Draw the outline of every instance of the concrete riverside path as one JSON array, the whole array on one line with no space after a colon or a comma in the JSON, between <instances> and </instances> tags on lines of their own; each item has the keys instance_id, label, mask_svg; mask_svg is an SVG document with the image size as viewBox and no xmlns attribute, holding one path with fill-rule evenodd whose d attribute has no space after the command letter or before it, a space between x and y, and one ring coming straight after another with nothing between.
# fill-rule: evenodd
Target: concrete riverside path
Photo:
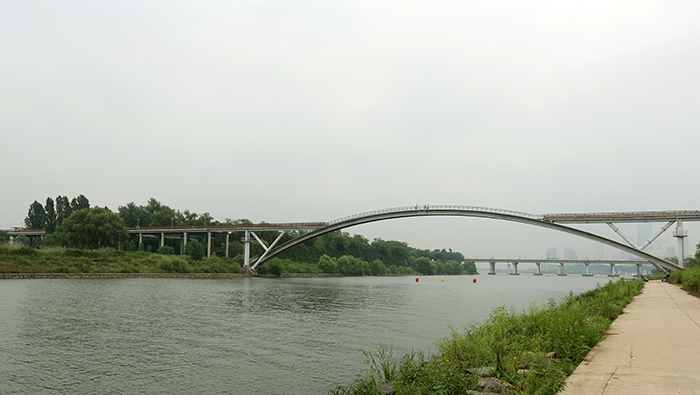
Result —
<instances>
[{"instance_id":1,"label":"concrete riverside path","mask_svg":"<svg viewBox=\"0 0 700 395\"><path fill-rule=\"evenodd\" d=\"M567 388L558 395L603 394L607 395L630 394L700 394L700 298L691 295L677 286L659 281L651 281L646 283L642 293L635 298L615 321L607 332L607 338L594 347L575 371L567 380Z\"/></svg>"}]
</instances>

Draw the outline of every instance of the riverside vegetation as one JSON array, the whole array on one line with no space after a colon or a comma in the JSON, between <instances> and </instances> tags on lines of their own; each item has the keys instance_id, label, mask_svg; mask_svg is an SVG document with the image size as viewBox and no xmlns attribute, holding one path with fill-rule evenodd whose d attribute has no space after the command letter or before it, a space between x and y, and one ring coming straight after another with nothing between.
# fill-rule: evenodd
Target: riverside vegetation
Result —
<instances>
[{"instance_id":1,"label":"riverside vegetation","mask_svg":"<svg viewBox=\"0 0 700 395\"><path fill-rule=\"evenodd\" d=\"M26 229L46 229L46 238L18 236L12 246L8 245L9 234L0 230L0 272L137 273L169 272L186 273L212 272L236 273L241 271L243 245L240 241L243 232L231 232L229 244L225 234L217 233L212 234L212 256L205 259L205 245L196 239L189 239L184 250L179 239L166 238L162 247L156 238L144 238L140 245L134 235L130 235L127 227L148 226L192 226L253 224L248 219L217 221L208 213L199 214L185 210L175 210L151 198L145 206L137 206L133 202L119 207L117 214L105 207L91 207L88 199L82 195L72 199L59 195L56 199L46 198L46 206L36 201L31 204L25 222ZM307 241L271 260L257 270L260 274L279 275L287 273L300 273L344 275L416 274L433 275L477 274L474 262L464 262L464 255L451 249L431 250L420 250L398 241L375 239L371 242L362 236L336 231ZM277 232L262 231L255 233L268 245L277 238ZM263 247L254 242L250 247L252 257L259 256L264 252ZM280 244L299 236L302 232L286 232L280 241Z\"/></svg>"},{"instance_id":2,"label":"riverside vegetation","mask_svg":"<svg viewBox=\"0 0 700 395\"><path fill-rule=\"evenodd\" d=\"M333 395L360 394L457 394L489 392L499 392L505 394L555 394L564 388L566 378L570 375L592 347L602 339L613 320L622 313L624 308L643 288L644 282L640 280L618 280L579 295L570 294L557 304L553 299L547 304L539 306L534 304L521 313L501 307L495 308L488 319L480 323L474 323L462 330L453 329L451 335L437 342L438 352L434 355L424 355L421 351L400 356L394 355L392 349L380 346L376 352L363 351L363 359L367 367L367 375L360 375L351 385L336 387L328 392Z\"/></svg>"}]
</instances>

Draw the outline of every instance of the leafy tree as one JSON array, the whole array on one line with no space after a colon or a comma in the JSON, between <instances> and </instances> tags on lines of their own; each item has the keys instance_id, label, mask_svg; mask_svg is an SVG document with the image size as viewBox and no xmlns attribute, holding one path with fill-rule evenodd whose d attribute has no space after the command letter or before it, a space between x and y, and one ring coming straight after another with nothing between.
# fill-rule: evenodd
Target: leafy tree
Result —
<instances>
[{"instance_id":1,"label":"leafy tree","mask_svg":"<svg viewBox=\"0 0 700 395\"><path fill-rule=\"evenodd\" d=\"M169 226L174 223L174 220L176 215L175 211L170 208L166 206L162 206L157 212L150 214L150 226Z\"/></svg>"},{"instance_id":2,"label":"leafy tree","mask_svg":"<svg viewBox=\"0 0 700 395\"><path fill-rule=\"evenodd\" d=\"M10 241L11 237L9 233L10 232L0 230L0 243L6 243Z\"/></svg>"},{"instance_id":3,"label":"leafy tree","mask_svg":"<svg viewBox=\"0 0 700 395\"><path fill-rule=\"evenodd\" d=\"M188 241L185 250L186 255L188 255L194 260L201 260L205 255L205 247L202 243L195 239Z\"/></svg>"},{"instance_id":4,"label":"leafy tree","mask_svg":"<svg viewBox=\"0 0 700 395\"><path fill-rule=\"evenodd\" d=\"M16 244L19 244L25 246L29 246L31 243L31 241L29 237L23 234L18 236L12 241Z\"/></svg>"},{"instance_id":5,"label":"leafy tree","mask_svg":"<svg viewBox=\"0 0 700 395\"><path fill-rule=\"evenodd\" d=\"M137 206L134 202L130 202L125 206L118 206L118 215L124 220L126 227L133 227L142 226L146 227L150 225L150 215L147 211L145 207L141 206Z\"/></svg>"},{"instance_id":6,"label":"leafy tree","mask_svg":"<svg viewBox=\"0 0 700 395\"><path fill-rule=\"evenodd\" d=\"M79 210L90 208L89 200L83 195L82 194L77 197L72 199L70 206L72 211L75 212Z\"/></svg>"},{"instance_id":7,"label":"leafy tree","mask_svg":"<svg viewBox=\"0 0 700 395\"><path fill-rule=\"evenodd\" d=\"M56 234L62 245L72 248L79 248L94 249L108 247L118 248L129 240L129 235L128 230L123 221L118 215L106 209L96 207L91 209L87 208L81 209L75 212L69 217L63 220L56 233Z\"/></svg>"},{"instance_id":8,"label":"leafy tree","mask_svg":"<svg viewBox=\"0 0 700 395\"><path fill-rule=\"evenodd\" d=\"M49 197L46 199L45 212L46 215L45 220L45 229L47 234L50 234L54 232L56 228L56 223L57 217L53 199Z\"/></svg>"},{"instance_id":9,"label":"leafy tree","mask_svg":"<svg viewBox=\"0 0 700 395\"><path fill-rule=\"evenodd\" d=\"M174 255L175 253L175 251L173 247L166 245L164 245L157 250L157 253L163 255Z\"/></svg>"},{"instance_id":10,"label":"leafy tree","mask_svg":"<svg viewBox=\"0 0 700 395\"><path fill-rule=\"evenodd\" d=\"M323 272L332 274L338 272L338 267L337 263L335 259L328 256L329 255L323 254L320 258L318 262L319 269Z\"/></svg>"},{"instance_id":11,"label":"leafy tree","mask_svg":"<svg viewBox=\"0 0 700 395\"><path fill-rule=\"evenodd\" d=\"M63 220L69 217L73 212L71 208L70 203L67 196L62 196L58 195L56 199L56 227L60 226Z\"/></svg>"},{"instance_id":12,"label":"leafy tree","mask_svg":"<svg viewBox=\"0 0 700 395\"><path fill-rule=\"evenodd\" d=\"M30 206L27 217L25 219L25 226L29 229L44 229L45 223L46 213L44 207L39 202L35 200Z\"/></svg>"}]
</instances>

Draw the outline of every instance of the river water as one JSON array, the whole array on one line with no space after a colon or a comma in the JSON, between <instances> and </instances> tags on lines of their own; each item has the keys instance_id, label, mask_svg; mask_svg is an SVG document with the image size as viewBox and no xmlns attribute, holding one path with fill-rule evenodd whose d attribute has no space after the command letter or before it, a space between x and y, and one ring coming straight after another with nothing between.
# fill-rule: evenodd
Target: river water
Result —
<instances>
[{"instance_id":1,"label":"river water","mask_svg":"<svg viewBox=\"0 0 700 395\"><path fill-rule=\"evenodd\" d=\"M413 277L259 278L198 279L176 278L0 280L0 394L182 394L322 394L335 385L351 383L363 370L360 349L375 351L380 344L392 347L396 353L404 354L412 350L435 351L434 341L449 334L450 326L458 328L487 317L494 306L503 304L521 310L533 302L544 303L553 298L558 301L570 292L579 293L609 281L608 277L498 275L492 276L438 276L421 276L418 283Z\"/></svg>"}]
</instances>

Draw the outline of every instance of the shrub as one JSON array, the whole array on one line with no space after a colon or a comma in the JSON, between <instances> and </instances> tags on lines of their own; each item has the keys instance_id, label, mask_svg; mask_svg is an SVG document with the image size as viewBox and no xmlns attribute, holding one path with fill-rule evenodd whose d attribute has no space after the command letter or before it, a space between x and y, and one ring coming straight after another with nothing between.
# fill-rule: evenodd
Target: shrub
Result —
<instances>
[{"instance_id":1,"label":"shrub","mask_svg":"<svg viewBox=\"0 0 700 395\"><path fill-rule=\"evenodd\" d=\"M186 255L189 255L191 259L196 260L201 260L205 255L205 247L202 243L197 240L188 241L185 249Z\"/></svg>"},{"instance_id":2,"label":"shrub","mask_svg":"<svg viewBox=\"0 0 700 395\"><path fill-rule=\"evenodd\" d=\"M192 272L191 266L184 259L174 256L168 255L161 258L158 264L158 268L165 271L169 272L184 273L188 273Z\"/></svg>"},{"instance_id":3,"label":"shrub","mask_svg":"<svg viewBox=\"0 0 700 395\"><path fill-rule=\"evenodd\" d=\"M25 246L18 248L11 251L10 254L13 255L30 256L34 256L38 255L38 251L34 248L26 246Z\"/></svg>"},{"instance_id":4,"label":"shrub","mask_svg":"<svg viewBox=\"0 0 700 395\"><path fill-rule=\"evenodd\" d=\"M175 254L175 250L173 247L166 245L164 245L157 250L157 253L163 255L173 255Z\"/></svg>"}]
</instances>

